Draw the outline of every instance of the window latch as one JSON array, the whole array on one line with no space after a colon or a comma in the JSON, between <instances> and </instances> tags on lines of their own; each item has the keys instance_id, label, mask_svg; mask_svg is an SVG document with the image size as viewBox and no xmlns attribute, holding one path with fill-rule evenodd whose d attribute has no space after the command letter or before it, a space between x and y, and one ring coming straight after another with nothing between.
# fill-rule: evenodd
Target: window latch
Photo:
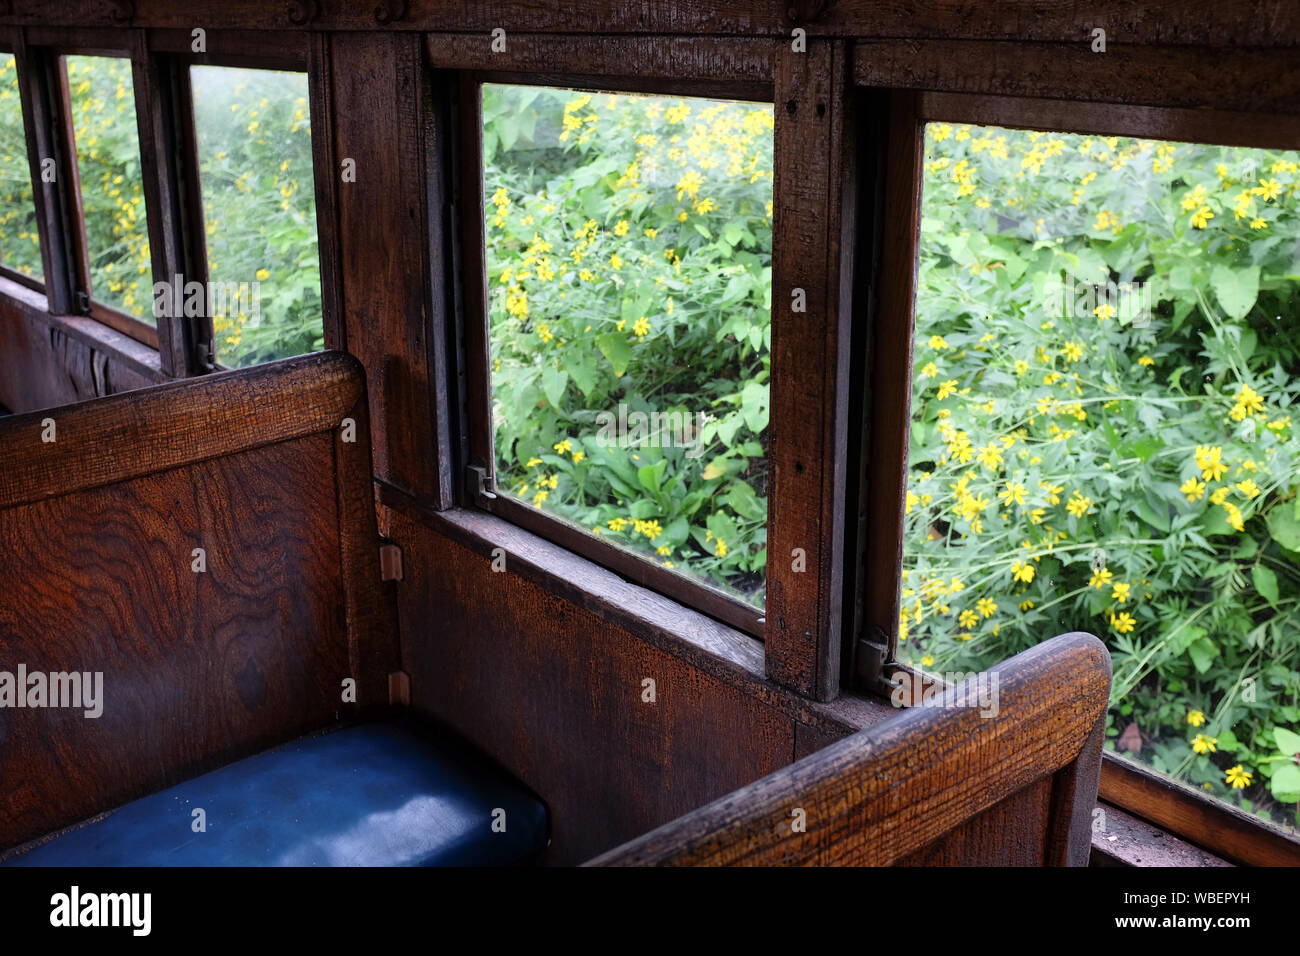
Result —
<instances>
[{"instance_id":1,"label":"window latch","mask_svg":"<svg viewBox=\"0 0 1300 956\"><path fill-rule=\"evenodd\" d=\"M497 496L493 490L494 486L494 477L484 465L470 465L467 469L467 481L474 499L479 502L496 500Z\"/></svg>"},{"instance_id":2,"label":"window latch","mask_svg":"<svg viewBox=\"0 0 1300 956\"><path fill-rule=\"evenodd\" d=\"M869 691L888 698L896 687L896 681L887 674L889 651L888 637L881 628L873 626L870 630L870 637L863 637L858 640L856 665L858 673L866 682Z\"/></svg>"}]
</instances>

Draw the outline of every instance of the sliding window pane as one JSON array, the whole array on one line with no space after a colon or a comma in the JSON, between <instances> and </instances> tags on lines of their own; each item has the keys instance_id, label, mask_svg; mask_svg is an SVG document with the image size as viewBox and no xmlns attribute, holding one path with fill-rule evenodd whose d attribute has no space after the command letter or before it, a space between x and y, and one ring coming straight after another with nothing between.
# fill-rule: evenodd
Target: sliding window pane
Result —
<instances>
[{"instance_id":1,"label":"sliding window pane","mask_svg":"<svg viewBox=\"0 0 1300 956\"><path fill-rule=\"evenodd\" d=\"M120 57L66 56L65 61L89 263L91 297L153 324L153 281L142 186L142 174L130 61Z\"/></svg>"},{"instance_id":2,"label":"sliding window pane","mask_svg":"<svg viewBox=\"0 0 1300 956\"><path fill-rule=\"evenodd\" d=\"M35 278L41 278L42 267L30 172L14 55L0 52L0 264Z\"/></svg>"},{"instance_id":3,"label":"sliding window pane","mask_svg":"<svg viewBox=\"0 0 1300 956\"><path fill-rule=\"evenodd\" d=\"M902 659L941 674L980 670L1062 631L1089 630L1107 642L1115 666L1107 746L1276 823L1296 826L1300 778L1300 422L1300 153L931 123L927 128L900 649Z\"/></svg>"},{"instance_id":4,"label":"sliding window pane","mask_svg":"<svg viewBox=\"0 0 1300 956\"><path fill-rule=\"evenodd\" d=\"M767 443L770 330L773 113L771 105L672 97L588 93L548 88L488 85L483 88L485 198L497 482L500 491L759 606L764 604L768 486Z\"/></svg>"},{"instance_id":5,"label":"sliding window pane","mask_svg":"<svg viewBox=\"0 0 1300 956\"><path fill-rule=\"evenodd\" d=\"M313 175L307 75L301 73L195 65L191 70L211 289L220 294L212 296L217 360L228 367L240 367L323 349L323 320Z\"/></svg>"}]
</instances>

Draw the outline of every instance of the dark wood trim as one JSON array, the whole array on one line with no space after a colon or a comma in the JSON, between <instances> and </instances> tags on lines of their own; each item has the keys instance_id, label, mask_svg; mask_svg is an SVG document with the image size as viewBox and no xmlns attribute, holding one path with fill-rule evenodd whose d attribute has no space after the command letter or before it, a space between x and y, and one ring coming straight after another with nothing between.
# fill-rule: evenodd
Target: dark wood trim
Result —
<instances>
[{"instance_id":1,"label":"dark wood trim","mask_svg":"<svg viewBox=\"0 0 1300 956\"><path fill-rule=\"evenodd\" d=\"M975 864L986 858L992 845L1014 847L1015 862L1057 866L1086 864L1091 847L1090 816L1097 792L1097 771L1111 675L1109 654L1094 636L1074 632L1050 640L999 664L998 711L992 716L973 706L910 708L603 855L588 865L712 866L719 865L883 865L930 862L927 853L939 847L937 862ZM1024 791L1034 791L1049 783L1052 796L1042 820L1014 825L997 808ZM805 830L791 829L792 807L804 810ZM978 782L969 777L972 766L981 770Z\"/></svg>"},{"instance_id":2,"label":"dark wood trim","mask_svg":"<svg viewBox=\"0 0 1300 956\"><path fill-rule=\"evenodd\" d=\"M1103 756L1099 793L1101 798L1214 853L1239 864L1257 866L1300 866L1300 836L1290 833L1139 764L1108 751Z\"/></svg>"},{"instance_id":3,"label":"dark wood trim","mask_svg":"<svg viewBox=\"0 0 1300 956\"><path fill-rule=\"evenodd\" d=\"M311 49L319 39L328 39L325 35L300 31L269 31L207 28L206 23L196 19L190 27L153 29L148 31L148 47L151 52L177 55L189 63L201 65L230 66L302 72L307 70L312 55ZM193 30L197 27L204 28L206 52L198 53L193 50Z\"/></svg>"},{"instance_id":4,"label":"dark wood trim","mask_svg":"<svg viewBox=\"0 0 1300 956\"><path fill-rule=\"evenodd\" d=\"M159 349L159 337L157 328L149 325L137 317L124 312L92 298L86 315L124 335L137 341L156 351Z\"/></svg>"},{"instance_id":5,"label":"dark wood trim","mask_svg":"<svg viewBox=\"0 0 1300 956\"><path fill-rule=\"evenodd\" d=\"M185 160L194 158L192 122L186 68L170 55L140 55L132 63L142 167L153 172L142 178L154 280L173 284L178 274L186 280L207 281L206 257L202 255L203 246L201 215L197 230L200 254L196 262L192 247L195 231L191 223L195 210L193 175L184 172ZM194 346L204 320L187 319L183 316L158 316L157 330L163 364L171 376L188 376L205 369Z\"/></svg>"},{"instance_id":6,"label":"dark wood trim","mask_svg":"<svg viewBox=\"0 0 1300 956\"><path fill-rule=\"evenodd\" d=\"M476 503L481 507L556 543L616 573L634 583L651 589L760 639L764 637L763 611L728 593L680 573L667 569L650 559L602 540L580 526L539 510L503 493L496 493L494 498L480 497Z\"/></svg>"},{"instance_id":7,"label":"dark wood trim","mask_svg":"<svg viewBox=\"0 0 1300 956\"><path fill-rule=\"evenodd\" d=\"M67 314L73 312L73 295L76 288L75 241L73 237L74 209L66 181L69 159L66 153L67 145L59 131L64 128L61 84L58 79L59 61L49 50L29 47L21 38L14 51L20 86L20 96L29 157L48 306L51 311ZM42 175L43 159L54 159L55 182L44 182Z\"/></svg>"},{"instance_id":8,"label":"dark wood trim","mask_svg":"<svg viewBox=\"0 0 1300 956\"><path fill-rule=\"evenodd\" d=\"M53 134L59 143L60 165L56 174L64 194L69 223L65 234L73 270L72 298L70 312L86 315L93 291L87 233L84 218L84 206L80 179L79 158L65 53L57 52L53 58L56 72L53 78L52 92L58 103L57 110L50 115L58 124Z\"/></svg>"},{"instance_id":9,"label":"dark wood trim","mask_svg":"<svg viewBox=\"0 0 1300 956\"><path fill-rule=\"evenodd\" d=\"M112 484L175 467L338 428L364 395L364 382L355 359L342 353L320 353L259 366L255 376L246 370L227 373L202 392L190 391L194 383L181 381L0 420L0 445L29 433L43 453L9 460L0 472L0 509ZM220 431L210 433L196 446L193 426L196 416L260 422L257 434ZM264 399L283 388L302 396L295 415L262 415ZM44 417L54 417L59 429L58 442L40 443L39 436ZM132 448L132 455L119 454L123 447Z\"/></svg>"},{"instance_id":10,"label":"dark wood trim","mask_svg":"<svg viewBox=\"0 0 1300 956\"><path fill-rule=\"evenodd\" d=\"M1220 145L1288 149L1300 148L1300 115L1272 115L1111 104L1094 102L1079 103L1043 98L992 96L960 93L924 92L919 95L919 117L922 122L941 121L1062 132L1123 136Z\"/></svg>"},{"instance_id":11,"label":"dark wood trim","mask_svg":"<svg viewBox=\"0 0 1300 956\"><path fill-rule=\"evenodd\" d=\"M425 37L426 52L434 69L482 71L503 77L502 82L541 82L539 75L546 77L544 85L615 87L640 92L662 92L770 100L775 59L784 42L765 38L650 36L606 36L509 33L505 51L492 53L490 35L472 39L461 34L431 33ZM637 80L650 85L647 89L637 85Z\"/></svg>"},{"instance_id":12,"label":"dark wood trim","mask_svg":"<svg viewBox=\"0 0 1300 956\"><path fill-rule=\"evenodd\" d=\"M453 508L436 512L388 483L376 481L376 498L381 505L438 534L457 542L490 562L504 555L506 574L537 583L550 594L599 615L613 625L768 704L827 739L845 736L898 714L897 709L883 702L847 694L830 703L814 703L765 679L762 645L758 640L707 615L693 607L631 582L589 559L502 518L474 508Z\"/></svg>"},{"instance_id":13,"label":"dark wood trim","mask_svg":"<svg viewBox=\"0 0 1300 956\"><path fill-rule=\"evenodd\" d=\"M333 133L338 121L334 109L330 40L327 34L312 34L310 38L307 71L309 87L309 109L312 133L313 173L320 266L324 345L326 349L347 350L347 336L343 302L343 275L338 213L341 170Z\"/></svg>"},{"instance_id":14,"label":"dark wood trim","mask_svg":"<svg viewBox=\"0 0 1300 956\"><path fill-rule=\"evenodd\" d=\"M490 322L485 242L484 181L482 154L482 106L480 77L471 73L460 73L457 93L458 179L455 201L459 230L460 339L464 357L466 436L466 465L483 469L486 475L495 475L495 458L492 416L490 360ZM476 489L462 486L461 503L472 504Z\"/></svg>"},{"instance_id":15,"label":"dark wood trim","mask_svg":"<svg viewBox=\"0 0 1300 956\"><path fill-rule=\"evenodd\" d=\"M1092 835L1092 849L1089 865L1115 867L1158 866L1231 868L1233 864L1146 822L1133 816L1116 806L1098 801L1096 823Z\"/></svg>"},{"instance_id":16,"label":"dark wood trim","mask_svg":"<svg viewBox=\"0 0 1300 956\"><path fill-rule=\"evenodd\" d=\"M124 12L121 0L14 0L6 22L21 25L132 24L136 26L186 28L198 22L210 29L353 31L451 31L475 40L497 27L524 32L555 33L658 34L789 37L792 27L803 26L811 37L1052 41L1088 48L1093 27L1105 27L1110 44L1137 43L1150 47L1198 45L1229 49L1239 47L1292 48L1300 46L1300 27L1287 0L1259 0L1251 5L1218 11L1220 16L1207 17L1203 8L1178 0L1115 0L1103 10L1071 3L1018 0L973 5L965 0L938 0L924 4L878 0L769 0L703 3L680 1L625 5L597 0L533 0L524 6L493 0L468 4L462 0L410 0L398 4L395 17L387 4L248 0L134 0Z\"/></svg>"},{"instance_id":17,"label":"dark wood trim","mask_svg":"<svg viewBox=\"0 0 1300 956\"><path fill-rule=\"evenodd\" d=\"M1036 43L1020 37L1007 41L971 41L951 37L916 39L863 38L854 48L854 77L859 86L1056 99L1064 101L1285 114L1300 114L1300 74L1294 69L1295 51L1279 48L1155 47L1145 43L1110 43L1105 53L1092 53L1088 42Z\"/></svg>"},{"instance_id":18,"label":"dark wood trim","mask_svg":"<svg viewBox=\"0 0 1300 956\"><path fill-rule=\"evenodd\" d=\"M44 285L42 281L15 268L5 265L0 260L0 276L26 287L43 295L45 290Z\"/></svg>"},{"instance_id":19,"label":"dark wood trim","mask_svg":"<svg viewBox=\"0 0 1300 956\"><path fill-rule=\"evenodd\" d=\"M910 426L914 316L923 156L923 129L917 114L917 97L908 91L892 93L888 109L880 262L871 322L867 388L869 410L863 560L863 632L859 637L887 648L887 658L896 657L900 600L899 584L903 549L903 522ZM869 656L859 647L855 654L855 672L869 683L876 679Z\"/></svg>"},{"instance_id":20,"label":"dark wood trim","mask_svg":"<svg viewBox=\"0 0 1300 956\"><path fill-rule=\"evenodd\" d=\"M130 56L134 47L134 31L124 26L104 28L83 25L65 26L50 26L47 19L44 24L31 25L25 30L28 45L49 47L60 55L74 55L120 57Z\"/></svg>"},{"instance_id":21,"label":"dark wood trim","mask_svg":"<svg viewBox=\"0 0 1300 956\"><path fill-rule=\"evenodd\" d=\"M781 52L775 80L775 161L772 301L771 422L767 584L766 660L768 677L817 700L829 700L839 692L842 641L842 595L846 501L848 377L852 307L852 239L856 209L851 102L847 72L847 49L841 41L809 40L807 53ZM793 311L798 289L806 311Z\"/></svg>"}]
</instances>

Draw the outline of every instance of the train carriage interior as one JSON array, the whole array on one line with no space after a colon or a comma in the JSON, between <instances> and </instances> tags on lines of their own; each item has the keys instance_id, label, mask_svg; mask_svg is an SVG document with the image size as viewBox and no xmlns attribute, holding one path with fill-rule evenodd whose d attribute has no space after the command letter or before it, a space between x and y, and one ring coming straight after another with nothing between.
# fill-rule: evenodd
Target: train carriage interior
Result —
<instances>
[{"instance_id":1,"label":"train carriage interior","mask_svg":"<svg viewBox=\"0 0 1300 956\"><path fill-rule=\"evenodd\" d=\"M1300 9L1278 0L1205 11L1187 3L709 2L462 3L455 0L12 0L0 12L0 872L63 868L785 866L1243 868L1300 865Z\"/></svg>"}]
</instances>

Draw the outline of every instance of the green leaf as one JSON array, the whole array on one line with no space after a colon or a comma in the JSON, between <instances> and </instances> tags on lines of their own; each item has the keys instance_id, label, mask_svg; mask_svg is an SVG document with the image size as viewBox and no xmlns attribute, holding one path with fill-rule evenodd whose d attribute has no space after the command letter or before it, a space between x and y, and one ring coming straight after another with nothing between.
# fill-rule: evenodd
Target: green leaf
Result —
<instances>
[{"instance_id":1,"label":"green leaf","mask_svg":"<svg viewBox=\"0 0 1300 956\"><path fill-rule=\"evenodd\" d=\"M1219 647L1206 637L1202 637L1188 646L1188 652L1198 672L1205 673L1219 654Z\"/></svg>"},{"instance_id":2,"label":"green leaf","mask_svg":"<svg viewBox=\"0 0 1300 956\"><path fill-rule=\"evenodd\" d=\"M1270 533L1274 540L1283 547L1293 551L1300 550L1300 521L1295 516L1294 511L1290 511L1284 508L1274 508L1269 513L1267 522Z\"/></svg>"},{"instance_id":3,"label":"green leaf","mask_svg":"<svg viewBox=\"0 0 1300 956\"><path fill-rule=\"evenodd\" d=\"M763 520L766 516L766 509L758 500L751 486L740 480L736 480L730 486L726 500L727 505L740 516L754 520Z\"/></svg>"},{"instance_id":4,"label":"green leaf","mask_svg":"<svg viewBox=\"0 0 1300 956\"><path fill-rule=\"evenodd\" d=\"M566 371L547 368L542 371L542 389L552 407L559 409L569 380L569 375Z\"/></svg>"},{"instance_id":5,"label":"green leaf","mask_svg":"<svg viewBox=\"0 0 1300 956\"><path fill-rule=\"evenodd\" d=\"M1274 737L1281 752L1288 756L1293 756L1300 752L1300 735L1280 727L1275 727L1273 731Z\"/></svg>"},{"instance_id":6,"label":"green leaf","mask_svg":"<svg viewBox=\"0 0 1300 956\"><path fill-rule=\"evenodd\" d=\"M1252 577L1256 590L1260 594L1268 601L1270 605L1277 606L1279 595L1277 576L1273 571L1257 564L1252 569Z\"/></svg>"},{"instance_id":7,"label":"green leaf","mask_svg":"<svg viewBox=\"0 0 1300 956\"><path fill-rule=\"evenodd\" d=\"M667 465L667 459L662 459L653 465L642 466L638 470L638 479L644 488L654 494L659 495L662 481L662 476Z\"/></svg>"},{"instance_id":8,"label":"green leaf","mask_svg":"<svg viewBox=\"0 0 1300 956\"><path fill-rule=\"evenodd\" d=\"M1300 797L1300 766L1293 764L1284 764L1275 769L1269 783L1269 787L1275 798L1284 803L1296 802Z\"/></svg>"},{"instance_id":9,"label":"green leaf","mask_svg":"<svg viewBox=\"0 0 1300 956\"><path fill-rule=\"evenodd\" d=\"M596 341L598 348L610 363L614 370L616 376L622 377L625 373L631 358L631 350L624 336L619 333L607 333L598 337Z\"/></svg>"},{"instance_id":10,"label":"green leaf","mask_svg":"<svg viewBox=\"0 0 1300 956\"><path fill-rule=\"evenodd\" d=\"M595 365L590 355L584 355L582 359L573 365L569 372L573 380L583 393L584 398L588 398L595 387L597 376Z\"/></svg>"},{"instance_id":11,"label":"green leaf","mask_svg":"<svg viewBox=\"0 0 1300 956\"><path fill-rule=\"evenodd\" d=\"M1258 295L1260 270L1258 266L1243 267L1234 269L1219 263L1212 269L1210 278L1212 287L1221 306L1228 315L1236 319L1244 318L1253 306Z\"/></svg>"},{"instance_id":12,"label":"green leaf","mask_svg":"<svg viewBox=\"0 0 1300 956\"><path fill-rule=\"evenodd\" d=\"M742 404L741 409L745 422L751 431L757 434L767 427L768 421L768 405L769 399L768 386L759 384L751 380L746 383L742 391Z\"/></svg>"}]
</instances>

